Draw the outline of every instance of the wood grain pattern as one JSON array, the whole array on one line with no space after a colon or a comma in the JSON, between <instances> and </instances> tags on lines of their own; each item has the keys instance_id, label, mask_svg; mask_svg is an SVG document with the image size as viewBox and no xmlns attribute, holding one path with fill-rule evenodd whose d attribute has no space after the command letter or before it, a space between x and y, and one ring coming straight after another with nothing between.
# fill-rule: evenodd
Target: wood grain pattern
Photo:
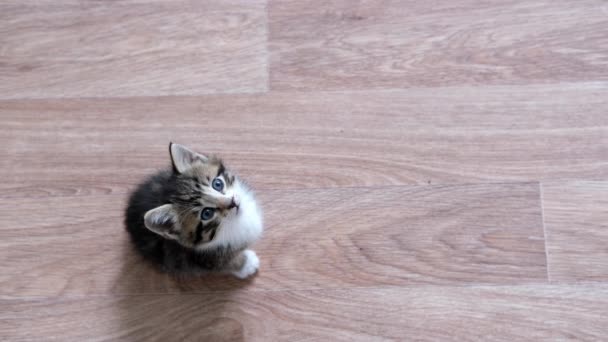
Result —
<instances>
[{"instance_id":1,"label":"wood grain pattern","mask_svg":"<svg viewBox=\"0 0 608 342\"><path fill-rule=\"evenodd\" d=\"M71 297L55 299L0 299L0 334L12 341L38 341L59 335L64 341L166 341L170 340L191 341L399 341L407 340L426 341L594 341L603 340L608 332L605 309L608 305L608 289L605 285L587 286L464 287L453 288L435 287L418 288L259 292L254 294L240 292L215 294L179 295L154 295L106 297Z\"/></svg>"},{"instance_id":2,"label":"wood grain pattern","mask_svg":"<svg viewBox=\"0 0 608 342\"><path fill-rule=\"evenodd\" d=\"M0 98L100 97L249 92L265 91L267 87L267 70L265 2L260 0L252 1L209 1L203 2L181 1L60 1L45 1L27 2L12 0L0 3Z\"/></svg>"},{"instance_id":3,"label":"wood grain pattern","mask_svg":"<svg viewBox=\"0 0 608 342\"><path fill-rule=\"evenodd\" d=\"M259 95L110 99L15 101L0 102L0 142L4 148L0 152L1 197L10 197L113 193L123 193L151 172L168 165L167 146L170 139L200 150L219 153L245 178L257 188L317 188L322 187L520 181L534 181L546 179L608 179L608 82L546 86L462 87L382 92L307 93L274 93Z\"/></svg>"},{"instance_id":4,"label":"wood grain pattern","mask_svg":"<svg viewBox=\"0 0 608 342\"><path fill-rule=\"evenodd\" d=\"M574 181L565 183L557 182L543 184L543 195L544 217L548 236L547 245L550 268L550 280L558 282L583 281L608 281L608 182Z\"/></svg>"},{"instance_id":5,"label":"wood grain pattern","mask_svg":"<svg viewBox=\"0 0 608 342\"><path fill-rule=\"evenodd\" d=\"M601 0L414 1L410 0L323 1L53 0L0 2L0 274L0 340L15 341L484 341L608 341L608 255L605 248L608 195L608 3ZM203 152L217 153L257 189L265 212L266 236L254 247L261 259L260 274L246 282L229 277L173 278L163 274L135 254L122 223L127 192L147 174L168 166L167 144L171 139Z\"/></svg>"},{"instance_id":6,"label":"wood grain pattern","mask_svg":"<svg viewBox=\"0 0 608 342\"><path fill-rule=\"evenodd\" d=\"M271 58L271 88L276 90L295 89L299 90L394 88L429 86L546 83L559 81L608 80L607 4L603 0L581 1L514 0L494 2L475 0L452 2L398 1L304 1L292 0L270 2L269 26Z\"/></svg>"},{"instance_id":7,"label":"wood grain pattern","mask_svg":"<svg viewBox=\"0 0 608 342\"><path fill-rule=\"evenodd\" d=\"M261 273L254 281L253 290L336 288L387 285L435 284L517 284L546 281L546 265L538 184L533 183L480 185L293 190L264 191L259 194L265 211L266 237L255 247L262 261ZM231 278L177 280L158 273L136 256L128 242L122 223L123 197L115 195L48 198L42 202L36 199L14 199L1 201L0 215L6 222L0 230L0 258L5 261L0 267L0 293L6 295L127 294L206 291L232 289L244 285Z\"/></svg>"}]
</instances>

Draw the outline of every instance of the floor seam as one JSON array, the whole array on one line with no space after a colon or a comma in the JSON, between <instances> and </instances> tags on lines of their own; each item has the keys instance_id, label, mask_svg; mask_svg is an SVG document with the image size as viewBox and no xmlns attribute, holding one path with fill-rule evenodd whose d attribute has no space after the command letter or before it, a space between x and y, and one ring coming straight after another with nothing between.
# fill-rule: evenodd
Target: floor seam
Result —
<instances>
[{"instance_id":1,"label":"floor seam","mask_svg":"<svg viewBox=\"0 0 608 342\"><path fill-rule=\"evenodd\" d=\"M550 269L550 263L548 243L548 237L545 219L544 198L543 186L542 182L539 182L539 195L540 199L541 219L542 226L543 230L546 264L547 281L551 284Z\"/></svg>"},{"instance_id":2,"label":"floor seam","mask_svg":"<svg viewBox=\"0 0 608 342\"><path fill-rule=\"evenodd\" d=\"M266 89L265 94L269 93L271 90L271 64L270 41L270 12L269 8L270 4L269 1L266 1L265 6L265 44L266 74L266 83L265 85Z\"/></svg>"}]
</instances>

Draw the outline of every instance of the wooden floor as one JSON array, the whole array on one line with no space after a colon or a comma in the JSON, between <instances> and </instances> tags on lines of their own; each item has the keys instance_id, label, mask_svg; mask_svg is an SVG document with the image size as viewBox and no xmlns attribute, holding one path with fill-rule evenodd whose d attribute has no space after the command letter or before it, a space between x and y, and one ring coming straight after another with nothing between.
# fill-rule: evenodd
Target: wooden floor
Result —
<instances>
[{"instance_id":1,"label":"wooden floor","mask_svg":"<svg viewBox=\"0 0 608 342\"><path fill-rule=\"evenodd\" d=\"M601 0L410 1L148 0L99 1L85 0L35 1L7 0L0 2L0 288L0 341L443 341L509 341L608 340L608 2ZM143 176L168 165L167 145L170 140L220 155L255 187L265 212L266 235L255 247L262 261L258 277L245 282L230 278L175 279L159 273L133 252L121 220L128 193Z\"/></svg>"}]
</instances>

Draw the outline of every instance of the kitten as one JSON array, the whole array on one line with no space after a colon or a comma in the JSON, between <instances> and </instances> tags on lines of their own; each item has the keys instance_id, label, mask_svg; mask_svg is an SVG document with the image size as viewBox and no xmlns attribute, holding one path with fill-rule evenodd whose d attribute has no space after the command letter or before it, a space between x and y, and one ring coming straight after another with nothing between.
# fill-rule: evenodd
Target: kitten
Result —
<instances>
[{"instance_id":1,"label":"kitten","mask_svg":"<svg viewBox=\"0 0 608 342\"><path fill-rule=\"evenodd\" d=\"M239 278L246 278L256 273L259 266L259 260L255 252L246 248L260 237L263 229L261 212L257 204L253 193L246 184L226 169L221 160L216 157L198 154L183 146L171 142L169 149L173 169L159 172L145 181L131 194L126 212L125 225L135 246L143 256L162 266L165 271L172 273L201 274L209 272L219 272L230 273Z\"/></svg>"}]
</instances>

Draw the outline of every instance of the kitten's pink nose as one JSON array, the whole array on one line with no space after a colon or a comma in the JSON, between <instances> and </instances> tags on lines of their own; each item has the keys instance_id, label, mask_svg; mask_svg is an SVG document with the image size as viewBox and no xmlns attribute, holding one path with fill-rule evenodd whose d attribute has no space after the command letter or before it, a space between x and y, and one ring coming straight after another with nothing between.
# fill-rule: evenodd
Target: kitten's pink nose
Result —
<instances>
[{"instance_id":1,"label":"kitten's pink nose","mask_svg":"<svg viewBox=\"0 0 608 342\"><path fill-rule=\"evenodd\" d=\"M238 211L238 209L240 205L240 203L238 198L235 194L232 198L231 202L228 208L228 209L232 209L236 207Z\"/></svg>"}]
</instances>

